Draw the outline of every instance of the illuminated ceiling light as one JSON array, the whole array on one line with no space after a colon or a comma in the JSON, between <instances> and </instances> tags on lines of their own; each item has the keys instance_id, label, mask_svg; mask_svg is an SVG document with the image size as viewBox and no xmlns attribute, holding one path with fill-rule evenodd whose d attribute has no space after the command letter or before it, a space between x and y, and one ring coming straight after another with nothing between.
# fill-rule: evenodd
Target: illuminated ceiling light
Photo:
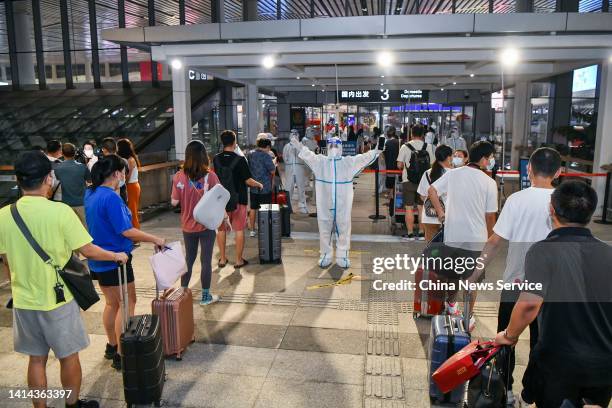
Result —
<instances>
[{"instance_id":1,"label":"illuminated ceiling light","mask_svg":"<svg viewBox=\"0 0 612 408\"><path fill-rule=\"evenodd\" d=\"M171 64L172 68L177 70L181 69L183 65L181 60L177 59L175 59L171 61Z\"/></svg>"},{"instance_id":2,"label":"illuminated ceiling light","mask_svg":"<svg viewBox=\"0 0 612 408\"><path fill-rule=\"evenodd\" d=\"M325 88L324 89L323 87L322 92L325 92Z\"/></svg>"},{"instance_id":3,"label":"illuminated ceiling light","mask_svg":"<svg viewBox=\"0 0 612 408\"><path fill-rule=\"evenodd\" d=\"M270 69L274 67L275 65L275 61L273 57L271 56L267 56L263 58L262 63L263 67L267 69Z\"/></svg>"},{"instance_id":4,"label":"illuminated ceiling light","mask_svg":"<svg viewBox=\"0 0 612 408\"><path fill-rule=\"evenodd\" d=\"M382 75L381 74L380 78L384 78L386 76Z\"/></svg>"},{"instance_id":5,"label":"illuminated ceiling light","mask_svg":"<svg viewBox=\"0 0 612 408\"><path fill-rule=\"evenodd\" d=\"M296 79L299 80L301 79L300 76L297 76Z\"/></svg>"},{"instance_id":6,"label":"illuminated ceiling light","mask_svg":"<svg viewBox=\"0 0 612 408\"><path fill-rule=\"evenodd\" d=\"M468 76L470 76L472 78L476 75L472 73Z\"/></svg>"},{"instance_id":7,"label":"illuminated ceiling light","mask_svg":"<svg viewBox=\"0 0 612 408\"><path fill-rule=\"evenodd\" d=\"M444 91L444 88L440 88L440 91Z\"/></svg>"},{"instance_id":8,"label":"illuminated ceiling light","mask_svg":"<svg viewBox=\"0 0 612 408\"><path fill-rule=\"evenodd\" d=\"M381 83L380 85L381 87L384 86L384 83Z\"/></svg>"},{"instance_id":9,"label":"illuminated ceiling light","mask_svg":"<svg viewBox=\"0 0 612 408\"><path fill-rule=\"evenodd\" d=\"M457 82L454 82L451 84L456 85L457 85Z\"/></svg>"},{"instance_id":10,"label":"illuminated ceiling light","mask_svg":"<svg viewBox=\"0 0 612 408\"><path fill-rule=\"evenodd\" d=\"M315 87L315 83L314 83L310 86Z\"/></svg>"},{"instance_id":11,"label":"illuminated ceiling light","mask_svg":"<svg viewBox=\"0 0 612 408\"><path fill-rule=\"evenodd\" d=\"M377 61L380 66L387 67L391 66L393 63L393 56L390 52L384 51L379 53L377 57Z\"/></svg>"},{"instance_id":12,"label":"illuminated ceiling light","mask_svg":"<svg viewBox=\"0 0 612 408\"><path fill-rule=\"evenodd\" d=\"M520 57L519 54L518 50L514 48L507 48L500 53L500 63L505 66L512 67L510 66L515 66L518 62Z\"/></svg>"}]
</instances>

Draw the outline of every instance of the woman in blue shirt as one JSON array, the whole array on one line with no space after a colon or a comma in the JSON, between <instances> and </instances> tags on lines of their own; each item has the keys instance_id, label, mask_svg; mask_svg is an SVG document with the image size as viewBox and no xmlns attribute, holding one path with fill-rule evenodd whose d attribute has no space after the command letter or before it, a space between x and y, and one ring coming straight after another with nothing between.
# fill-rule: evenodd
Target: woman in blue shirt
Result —
<instances>
[{"instance_id":1,"label":"woman in blue shirt","mask_svg":"<svg viewBox=\"0 0 612 408\"><path fill-rule=\"evenodd\" d=\"M136 301L136 297L132 259L133 242L150 242L161 248L165 245L165 240L156 236L141 231L132 226L132 217L130 211L117 192L125 182L125 162L116 155L109 155L99 160L93 167L91 173L92 186L85 193L85 209L87 224L94 243L104 249L128 253L129 259L126 267L128 287L129 315L133 317ZM104 295L106 303L103 315L103 324L108 338L108 342L105 352L105 358L113 361L111 366L117 370L121 370L121 359L118 348L118 340L122 331L120 310L121 306L117 263L112 262L88 260L89 265L93 279L97 280Z\"/></svg>"}]
</instances>

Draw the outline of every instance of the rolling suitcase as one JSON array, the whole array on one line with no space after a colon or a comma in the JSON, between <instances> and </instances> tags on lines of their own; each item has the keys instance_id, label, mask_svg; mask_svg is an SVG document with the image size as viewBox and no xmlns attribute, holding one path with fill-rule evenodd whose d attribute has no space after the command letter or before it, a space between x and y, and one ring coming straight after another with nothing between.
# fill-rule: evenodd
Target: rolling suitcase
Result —
<instances>
[{"instance_id":1,"label":"rolling suitcase","mask_svg":"<svg viewBox=\"0 0 612 408\"><path fill-rule=\"evenodd\" d=\"M122 265L119 273L120 293L122 308L122 324L123 332L120 337L121 349L121 361L125 400L129 408L137 404L153 404L160 407L165 378L165 364L159 318L155 315L139 315L128 318L128 299L126 277L126 267Z\"/></svg>"},{"instance_id":2,"label":"rolling suitcase","mask_svg":"<svg viewBox=\"0 0 612 408\"><path fill-rule=\"evenodd\" d=\"M422 290L420 286L420 282L426 280L437 282L439 281L437 275L433 272L419 267L415 274L415 286L413 306L413 316L415 319L419 317L431 317L443 313L444 309L444 291L438 290Z\"/></svg>"},{"instance_id":3,"label":"rolling suitcase","mask_svg":"<svg viewBox=\"0 0 612 408\"><path fill-rule=\"evenodd\" d=\"M429 378L429 392L430 400L434 403L446 403L459 404L464 400L465 388L465 383L446 394L442 393L432 379L432 375L447 359L470 343L470 335L464 325L463 319L446 315L433 316L431 323L431 329L429 341L429 349L428 357L430 361Z\"/></svg>"},{"instance_id":4,"label":"rolling suitcase","mask_svg":"<svg viewBox=\"0 0 612 408\"><path fill-rule=\"evenodd\" d=\"M163 293L161 297L157 297L152 302L152 313L158 316L161 323L161 327L163 347L163 354L166 356L175 356L177 360L181 360L184 352L190 343L195 342L194 332L193 299L191 290L188 288L171 288Z\"/></svg>"},{"instance_id":5,"label":"rolling suitcase","mask_svg":"<svg viewBox=\"0 0 612 408\"><path fill-rule=\"evenodd\" d=\"M279 205L275 204L263 204L258 212L258 233L259 255L260 263L281 263L281 237L282 233L281 220L281 214Z\"/></svg>"},{"instance_id":6,"label":"rolling suitcase","mask_svg":"<svg viewBox=\"0 0 612 408\"><path fill-rule=\"evenodd\" d=\"M291 235L291 231L290 216L291 212L290 208L286 205L281 205L280 207L281 223L281 233L282 237L290 237Z\"/></svg>"}]
</instances>

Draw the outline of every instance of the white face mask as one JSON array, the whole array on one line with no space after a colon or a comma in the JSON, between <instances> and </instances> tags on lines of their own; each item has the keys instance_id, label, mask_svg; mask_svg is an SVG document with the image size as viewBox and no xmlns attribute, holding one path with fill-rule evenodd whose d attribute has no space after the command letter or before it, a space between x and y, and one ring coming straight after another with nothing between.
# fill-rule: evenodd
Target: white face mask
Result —
<instances>
[{"instance_id":1,"label":"white face mask","mask_svg":"<svg viewBox=\"0 0 612 408\"><path fill-rule=\"evenodd\" d=\"M452 163L453 167L459 167L463 165L464 164L464 160L460 157L453 157L452 159Z\"/></svg>"},{"instance_id":2,"label":"white face mask","mask_svg":"<svg viewBox=\"0 0 612 408\"><path fill-rule=\"evenodd\" d=\"M93 156L93 149L84 149L84 155L88 158L92 158Z\"/></svg>"},{"instance_id":3,"label":"white face mask","mask_svg":"<svg viewBox=\"0 0 612 408\"><path fill-rule=\"evenodd\" d=\"M487 167L487 168L489 171L493 170L493 169L495 166L495 158L491 158L489 161L489 163Z\"/></svg>"}]
</instances>

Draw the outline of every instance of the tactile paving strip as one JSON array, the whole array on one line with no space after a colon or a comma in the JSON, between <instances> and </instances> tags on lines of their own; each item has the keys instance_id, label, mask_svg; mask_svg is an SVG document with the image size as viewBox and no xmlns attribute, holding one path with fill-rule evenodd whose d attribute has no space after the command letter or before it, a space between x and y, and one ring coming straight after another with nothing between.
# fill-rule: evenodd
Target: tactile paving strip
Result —
<instances>
[{"instance_id":1,"label":"tactile paving strip","mask_svg":"<svg viewBox=\"0 0 612 408\"><path fill-rule=\"evenodd\" d=\"M364 408L405 408L405 400L400 352L399 325L399 318L400 304L394 291L376 291L370 287L368 295L368 307L366 341L366 357L364 367ZM384 281L392 281L395 277L393 272L386 272L378 277Z\"/></svg>"}]
</instances>

